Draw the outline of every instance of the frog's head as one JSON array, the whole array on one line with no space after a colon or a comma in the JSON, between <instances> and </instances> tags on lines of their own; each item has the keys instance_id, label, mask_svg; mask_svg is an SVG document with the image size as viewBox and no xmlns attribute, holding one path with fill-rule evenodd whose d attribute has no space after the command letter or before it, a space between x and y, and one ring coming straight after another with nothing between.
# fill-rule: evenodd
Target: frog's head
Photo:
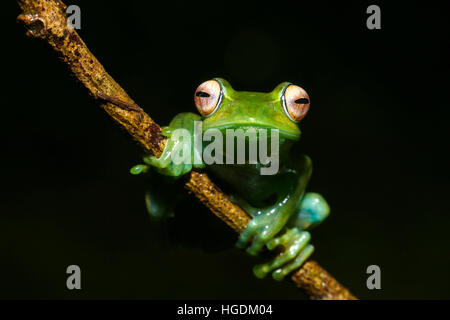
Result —
<instances>
[{"instance_id":1,"label":"frog's head","mask_svg":"<svg viewBox=\"0 0 450 320\"><path fill-rule=\"evenodd\" d=\"M225 79L215 78L201 84L195 92L194 98L196 106L203 118L203 130L213 129L218 129L222 131L226 129L244 129L253 128L278 129L280 137L289 140L295 141L299 139L301 133L297 123L304 118L309 109L310 103L308 95L305 90L300 87L287 82L282 83L275 88L272 92L267 93L235 91Z\"/></svg>"}]
</instances>

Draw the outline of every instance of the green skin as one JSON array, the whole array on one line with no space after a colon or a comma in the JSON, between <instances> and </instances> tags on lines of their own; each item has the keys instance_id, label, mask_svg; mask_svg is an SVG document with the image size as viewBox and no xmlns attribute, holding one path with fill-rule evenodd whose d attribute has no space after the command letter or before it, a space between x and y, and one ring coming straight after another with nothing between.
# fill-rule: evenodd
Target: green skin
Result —
<instances>
[{"instance_id":1,"label":"green skin","mask_svg":"<svg viewBox=\"0 0 450 320\"><path fill-rule=\"evenodd\" d=\"M313 251L314 247L309 243L310 237L309 230L322 222L329 214L330 209L323 197L316 193L304 193L313 168L310 158L304 155L292 157L290 153L292 144L299 140L301 133L298 125L288 117L283 109L281 98L285 89L290 83L282 83L269 93L235 91L226 80L216 78L223 92L221 104L211 116L204 117L191 113L183 113L176 115L168 127L163 128L163 133L168 139L160 159L150 155L144 158L145 165L137 165L131 169L131 173L136 174L147 171L151 167L165 176L180 177L194 168L207 170L230 191L230 198L252 216L252 220L241 234L237 243L237 247L246 247L249 254L256 255L265 247L271 250L279 247L280 252L272 261L254 267L254 274L261 279L271 272L274 279L281 280L292 271L300 267ZM260 175L261 164L216 164L210 165L202 164L174 164L171 159L171 153L179 151L182 141L170 137L174 129L187 129L193 140L194 130L194 121L202 121L203 131L210 129L217 129L223 132L227 129L237 129L262 128L279 130L279 171L274 175ZM147 206L151 215L158 217L169 215L173 210L166 204L161 202L161 197L155 195L159 190L152 190L147 195Z\"/></svg>"}]
</instances>

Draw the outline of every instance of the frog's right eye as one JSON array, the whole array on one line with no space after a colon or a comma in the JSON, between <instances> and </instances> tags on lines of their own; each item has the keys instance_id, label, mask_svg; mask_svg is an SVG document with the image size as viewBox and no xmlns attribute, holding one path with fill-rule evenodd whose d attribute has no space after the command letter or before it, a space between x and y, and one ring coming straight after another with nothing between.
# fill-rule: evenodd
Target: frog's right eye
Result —
<instances>
[{"instance_id":1,"label":"frog's right eye","mask_svg":"<svg viewBox=\"0 0 450 320\"><path fill-rule=\"evenodd\" d=\"M209 80L199 85L195 92L194 97L195 104L197 108L201 115L206 116L204 117L210 116L217 110L220 105L222 98L222 93L221 86L217 80Z\"/></svg>"},{"instance_id":2,"label":"frog's right eye","mask_svg":"<svg viewBox=\"0 0 450 320\"><path fill-rule=\"evenodd\" d=\"M304 89L296 85L290 84L285 89L282 99L283 107L287 115L292 121L297 122L303 119L306 115L310 107L310 100L308 95Z\"/></svg>"}]
</instances>

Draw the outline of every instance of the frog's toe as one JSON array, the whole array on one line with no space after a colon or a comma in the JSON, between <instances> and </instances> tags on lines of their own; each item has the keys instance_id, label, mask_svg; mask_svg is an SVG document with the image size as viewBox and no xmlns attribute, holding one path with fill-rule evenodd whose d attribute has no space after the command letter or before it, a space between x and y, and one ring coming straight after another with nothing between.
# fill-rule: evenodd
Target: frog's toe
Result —
<instances>
[{"instance_id":1,"label":"frog's toe","mask_svg":"<svg viewBox=\"0 0 450 320\"><path fill-rule=\"evenodd\" d=\"M300 252L295 259L289 262L285 265L284 266L273 271L272 275L274 279L279 281L283 280L286 275L303 265L303 264L309 257L314 251L314 246L310 244L308 244L304 249L300 251Z\"/></svg>"},{"instance_id":2,"label":"frog's toe","mask_svg":"<svg viewBox=\"0 0 450 320\"><path fill-rule=\"evenodd\" d=\"M253 218L247 226L245 230L242 232L236 245L241 248L245 247L248 243L252 242L250 246L247 250L248 253L252 255L257 255L263 248L267 242L277 234L282 227L277 221L271 220L269 216L265 215L260 215L260 216Z\"/></svg>"},{"instance_id":3,"label":"frog's toe","mask_svg":"<svg viewBox=\"0 0 450 320\"><path fill-rule=\"evenodd\" d=\"M247 249L247 252L251 255L257 255L263 248L270 239L271 237L269 230L265 230L261 232L256 234L253 239L251 246Z\"/></svg>"},{"instance_id":4,"label":"frog's toe","mask_svg":"<svg viewBox=\"0 0 450 320\"><path fill-rule=\"evenodd\" d=\"M299 266L310 256L313 251L313 246L308 244L310 238L310 234L304 231L302 232L296 228L294 228L289 230L283 235L277 238L270 240L267 244L268 249L272 250L279 246L283 246L283 251L273 260L267 263L255 266L253 270L256 277L263 278L269 273L273 271L273 278L277 280L282 280L286 275Z\"/></svg>"},{"instance_id":5,"label":"frog's toe","mask_svg":"<svg viewBox=\"0 0 450 320\"><path fill-rule=\"evenodd\" d=\"M236 244L236 246L240 248L244 248L251 240L256 233L257 233L258 225L255 220L251 220L245 229L240 235L238 240Z\"/></svg>"},{"instance_id":6,"label":"frog's toe","mask_svg":"<svg viewBox=\"0 0 450 320\"><path fill-rule=\"evenodd\" d=\"M134 175L136 175L147 172L149 168L147 165L143 164L139 164L134 166L130 169L130 173Z\"/></svg>"}]
</instances>

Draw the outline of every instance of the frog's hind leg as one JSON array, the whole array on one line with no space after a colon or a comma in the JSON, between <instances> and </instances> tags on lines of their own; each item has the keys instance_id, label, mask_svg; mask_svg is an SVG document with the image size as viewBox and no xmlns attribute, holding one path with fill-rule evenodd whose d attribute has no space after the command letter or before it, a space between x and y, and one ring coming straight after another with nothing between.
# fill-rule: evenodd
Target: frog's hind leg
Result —
<instances>
[{"instance_id":1,"label":"frog's hind leg","mask_svg":"<svg viewBox=\"0 0 450 320\"><path fill-rule=\"evenodd\" d=\"M174 210L175 206L174 206L172 201L167 201L168 199L157 192L153 189L148 189L145 193L145 202L147 211L152 219L160 221L174 216Z\"/></svg>"},{"instance_id":2,"label":"frog's hind leg","mask_svg":"<svg viewBox=\"0 0 450 320\"><path fill-rule=\"evenodd\" d=\"M281 198L276 204L270 207L262 209L252 207L241 200L237 202L241 207L253 217L245 229L241 234L236 244L239 248L243 248L250 243L249 247L247 248L247 252L252 255L256 255L263 249L267 242L274 238L283 228L289 219L289 210L290 208L281 206L280 203L287 202Z\"/></svg>"},{"instance_id":3,"label":"frog's hind leg","mask_svg":"<svg viewBox=\"0 0 450 320\"><path fill-rule=\"evenodd\" d=\"M163 220L174 217L175 210L180 203L187 198L186 194L182 190L182 185L178 183L176 179L174 179L158 175L153 172L149 179L145 193L145 203L150 217L154 220Z\"/></svg>"},{"instance_id":4,"label":"frog's hind leg","mask_svg":"<svg viewBox=\"0 0 450 320\"><path fill-rule=\"evenodd\" d=\"M239 198L236 203L253 217L245 229L241 234L237 243L237 247L243 247L251 243L246 252L252 255L257 255L269 241L275 237L286 226L292 215L296 213L301 202L302 195L311 174L311 161L307 156L303 156L296 164L296 168L297 172L303 172L300 175L292 172L287 172L282 183L278 184L276 193L277 197L275 204L268 207L260 208L255 208Z\"/></svg>"},{"instance_id":5,"label":"frog's hind leg","mask_svg":"<svg viewBox=\"0 0 450 320\"><path fill-rule=\"evenodd\" d=\"M180 186L176 183L176 179L174 178L162 176L158 174L147 165L143 164L139 164L130 169L130 172L135 175L145 173L145 177L147 181L145 193L145 202L147 210L152 220L160 221L174 216L174 211L176 206L184 198L184 193L180 191Z\"/></svg>"},{"instance_id":6,"label":"frog's hind leg","mask_svg":"<svg viewBox=\"0 0 450 320\"><path fill-rule=\"evenodd\" d=\"M289 223L292 223L301 230L309 230L317 226L325 220L328 216L330 212L330 208L328 204L324 198L319 194L310 192L305 194L300 202L299 209L299 213L291 218L295 219Z\"/></svg>"},{"instance_id":7,"label":"frog's hind leg","mask_svg":"<svg viewBox=\"0 0 450 320\"><path fill-rule=\"evenodd\" d=\"M263 278L269 273L273 271L272 275L275 280L282 280L288 274L301 266L314 251L313 245L309 244L310 236L309 232L303 230L308 230L318 225L329 215L330 209L326 201L320 194L314 193L306 193L299 203L298 210L298 214L293 216L290 222L287 224L293 226L282 235L269 241L266 245L270 251L278 247L282 248L280 254L274 259L267 263L255 266L253 272L259 278Z\"/></svg>"}]
</instances>

